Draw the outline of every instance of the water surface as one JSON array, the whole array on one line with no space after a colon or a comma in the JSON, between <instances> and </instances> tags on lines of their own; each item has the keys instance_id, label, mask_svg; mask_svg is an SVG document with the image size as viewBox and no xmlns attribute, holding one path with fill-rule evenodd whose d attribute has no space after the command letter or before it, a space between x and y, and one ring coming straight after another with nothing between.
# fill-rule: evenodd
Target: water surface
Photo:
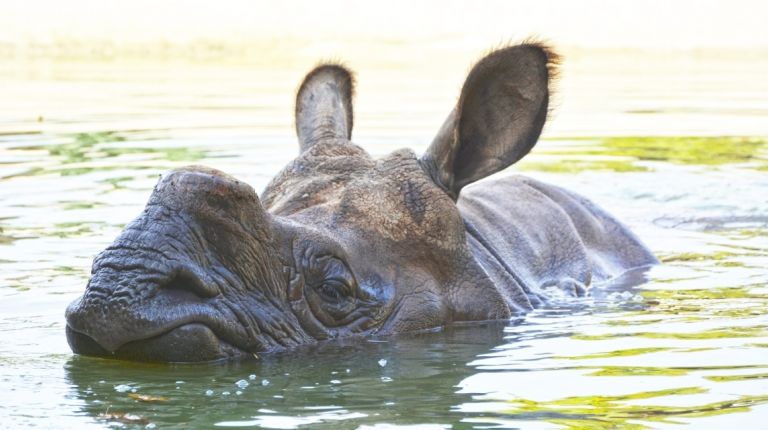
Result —
<instances>
[{"instance_id":1,"label":"water surface","mask_svg":"<svg viewBox=\"0 0 768 430\"><path fill-rule=\"evenodd\" d=\"M650 68L640 60L621 57L591 61L586 54L564 70L556 116L532 155L505 174L522 173L570 188L593 199L630 225L665 263L648 271L633 273L593 290L589 297L575 301L557 301L516 321L447 328L434 333L324 344L236 363L200 365L143 365L72 356L64 338L63 309L83 291L92 260L142 208L160 173L190 163L220 168L260 189L298 150L292 131L292 94L304 65L231 65L108 63L17 63L0 72L0 220L0 419L7 426L170 428L210 427L323 428L564 428L761 428L768 417L768 179L768 90L765 61L739 64L700 60L661 62ZM441 74L388 63L360 71L355 141L377 156L404 146L423 151L454 101L464 70Z\"/></svg>"}]
</instances>

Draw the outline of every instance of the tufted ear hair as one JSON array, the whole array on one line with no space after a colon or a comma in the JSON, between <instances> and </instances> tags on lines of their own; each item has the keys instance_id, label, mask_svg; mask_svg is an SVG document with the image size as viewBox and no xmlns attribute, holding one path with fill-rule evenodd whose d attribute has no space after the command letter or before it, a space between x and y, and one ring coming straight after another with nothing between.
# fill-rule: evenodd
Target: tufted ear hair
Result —
<instances>
[{"instance_id":1,"label":"tufted ear hair","mask_svg":"<svg viewBox=\"0 0 768 430\"><path fill-rule=\"evenodd\" d=\"M548 114L549 85L558 57L545 46L535 43L525 43L494 51L479 61L470 71L462 88L459 100L421 160L422 164L436 182L456 199L464 186L506 168L519 160L531 150L537 141Z\"/></svg>"},{"instance_id":2,"label":"tufted ear hair","mask_svg":"<svg viewBox=\"0 0 768 430\"><path fill-rule=\"evenodd\" d=\"M295 123L301 151L305 151L317 142L328 139L336 140L340 139L349 140L351 136L353 121L352 99L354 87L354 81L352 73L341 65L333 64L322 64L310 72L304 79L297 93L295 109Z\"/></svg>"}]
</instances>

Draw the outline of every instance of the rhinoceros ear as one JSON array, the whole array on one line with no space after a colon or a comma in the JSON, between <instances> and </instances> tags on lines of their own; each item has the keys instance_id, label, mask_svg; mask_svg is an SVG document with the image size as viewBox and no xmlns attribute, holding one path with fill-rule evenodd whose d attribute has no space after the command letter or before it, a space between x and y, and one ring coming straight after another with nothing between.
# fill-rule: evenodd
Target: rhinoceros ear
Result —
<instances>
[{"instance_id":1,"label":"rhinoceros ear","mask_svg":"<svg viewBox=\"0 0 768 430\"><path fill-rule=\"evenodd\" d=\"M455 199L464 186L506 168L519 160L533 148L540 134L548 113L549 81L558 57L545 47L535 43L526 43L497 50L480 60L470 72L463 86L458 103L447 119L421 161L434 180Z\"/></svg>"},{"instance_id":2,"label":"rhinoceros ear","mask_svg":"<svg viewBox=\"0 0 768 430\"><path fill-rule=\"evenodd\" d=\"M321 140L330 139L350 139L353 123L352 101L354 82L351 72L339 65L333 64L324 64L317 67L306 76L297 93L295 109L296 130L302 152Z\"/></svg>"}]
</instances>

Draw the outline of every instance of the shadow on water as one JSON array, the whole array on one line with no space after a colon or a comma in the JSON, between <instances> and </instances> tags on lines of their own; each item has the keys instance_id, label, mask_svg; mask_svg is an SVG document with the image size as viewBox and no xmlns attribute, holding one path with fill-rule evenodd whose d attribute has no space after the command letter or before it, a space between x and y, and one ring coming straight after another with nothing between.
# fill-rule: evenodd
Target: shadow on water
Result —
<instances>
[{"instance_id":1,"label":"shadow on water","mask_svg":"<svg viewBox=\"0 0 768 430\"><path fill-rule=\"evenodd\" d=\"M66 363L65 370L73 395L82 401L82 413L102 422L142 426L152 423L161 428L227 426L260 426L286 428L308 425L312 427L337 427L344 420L343 429L368 422L419 423L456 423L461 417L451 411L453 406L471 399L468 395L456 394L456 386L474 370L466 364L504 342L504 327L510 324L498 322L469 327L453 327L440 332L381 339L359 339L322 344L282 353L264 355L258 359L199 365L147 365L75 356Z\"/></svg>"}]
</instances>

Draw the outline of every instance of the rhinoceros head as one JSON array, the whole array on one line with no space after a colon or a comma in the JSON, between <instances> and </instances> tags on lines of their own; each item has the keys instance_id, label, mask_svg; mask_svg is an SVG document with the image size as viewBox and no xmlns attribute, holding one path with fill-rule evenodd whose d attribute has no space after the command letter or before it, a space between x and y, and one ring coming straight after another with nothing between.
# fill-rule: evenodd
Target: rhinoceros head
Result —
<instances>
[{"instance_id":1,"label":"rhinoceros head","mask_svg":"<svg viewBox=\"0 0 768 430\"><path fill-rule=\"evenodd\" d=\"M296 123L300 154L273 179L259 198L250 186L214 169L193 166L166 173L156 186L143 213L125 228L116 241L96 257L85 293L67 308L67 335L72 349L78 353L139 360L174 361L202 361L286 348L315 341L355 335L385 334L434 328L451 322L507 318L511 312L470 253L456 200L463 186L507 167L525 155L535 145L547 115L549 78L554 55L538 44L524 44L498 50L483 58L469 73L457 104L422 158L407 149L376 160L350 141L353 121L352 109L353 77L343 66L323 64L308 74L297 93Z\"/></svg>"}]
</instances>

